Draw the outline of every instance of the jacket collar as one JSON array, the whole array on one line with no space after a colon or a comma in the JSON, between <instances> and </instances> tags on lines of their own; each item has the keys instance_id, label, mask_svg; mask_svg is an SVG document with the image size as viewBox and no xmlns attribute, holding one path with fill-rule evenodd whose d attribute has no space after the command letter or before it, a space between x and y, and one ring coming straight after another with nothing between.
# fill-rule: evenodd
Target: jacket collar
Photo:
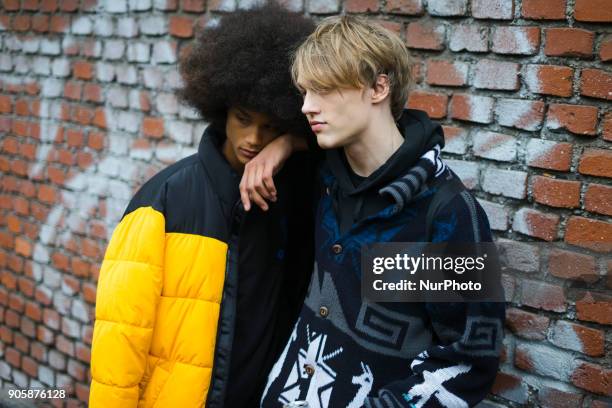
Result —
<instances>
[{"instance_id":1,"label":"jacket collar","mask_svg":"<svg viewBox=\"0 0 612 408\"><path fill-rule=\"evenodd\" d=\"M198 150L198 156L210 179L214 189L224 203L232 207L239 197L239 188L240 176L234 171L225 158L221 151L222 144L225 139L225 133L209 125L205 130L201 139Z\"/></svg>"}]
</instances>

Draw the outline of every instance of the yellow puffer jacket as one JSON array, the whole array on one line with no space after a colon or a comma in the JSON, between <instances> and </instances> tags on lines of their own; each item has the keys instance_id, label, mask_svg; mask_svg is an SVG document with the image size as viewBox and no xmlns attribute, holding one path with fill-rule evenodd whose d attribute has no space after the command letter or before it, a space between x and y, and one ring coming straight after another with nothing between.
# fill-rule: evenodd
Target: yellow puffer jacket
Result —
<instances>
[{"instance_id":1,"label":"yellow puffer jacket","mask_svg":"<svg viewBox=\"0 0 612 408\"><path fill-rule=\"evenodd\" d=\"M151 207L141 207L124 217L114 233L106 253L99 278L92 355L92 380L90 398L90 407L141 407L164 406L198 407L204 405L211 377L216 331L224 279L227 244L213 238L181 233L166 233L163 214Z\"/></svg>"},{"instance_id":2,"label":"yellow puffer jacket","mask_svg":"<svg viewBox=\"0 0 612 408\"><path fill-rule=\"evenodd\" d=\"M223 408L228 381L235 322L239 243L241 248L258 239L275 240L276 234L265 228L243 228L244 213L238 205L238 181L218 150L223 136L209 127L205 132L197 153L163 170L146 183L133 198L109 243L99 275L91 364L92 378L89 403L90 408L137 407ZM308 216L312 203L292 190L287 196L300 205L285 204L280 193L276 208L280 214L289 214L287 225L291 232L280 248L288 254L282 264L283 300L277 305L285 311L274 331L284 340L277 342L281 348L297 315L309 280L312 263L313 217ZM292 176L293 185L298 187L300 178ZM258 236L245 236L245 230ZM303 173L306 166L296 167ZM280 221L272 217L273 225Z\"/></svg>"}]
</instances>

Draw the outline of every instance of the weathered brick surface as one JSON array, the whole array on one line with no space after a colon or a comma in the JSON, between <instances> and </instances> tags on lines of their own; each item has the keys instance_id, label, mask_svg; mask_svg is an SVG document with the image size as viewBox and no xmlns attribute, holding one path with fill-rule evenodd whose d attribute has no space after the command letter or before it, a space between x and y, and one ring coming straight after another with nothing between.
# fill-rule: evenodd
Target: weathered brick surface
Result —
<instances>
[{"instance_id":1,"label":"weathered brick surface","mask_svg":"<svg viewBox=\"0 0 612 408\"><path fill-rule=\"evenodd\" d=\"M414 109L418 109L426 112L432 118L440 119L445 117L447 112L448 96L444 94L415 91L409 95L408 103L408 107Z\"/></svg>"},{"instance_id":2,"label":"weathered brick surface","mask_svg":"<svg viewBox=\"0 0 612 408\"><path fill-rule=\"evenodd\" d=\"M527 65L525 68L525 81L529 90L534 93L539 94L551 95L565 97L571 96L573 83L573 69L569 67L549 65Z\"/></svg>"},{"instance_id":3,"label":"weathered brick surface","mask_svg":"<svg viewBox=\"0 0 612 408\"><path fill-rule=\"evenodd\" d=\"M539 315L521 310L517 308L509 308L506 313L506 324L515 335L532 340L542 340L546 338L546 334L549 326L550 320L548 317Z\"/></svg>"},{"instance_id":4,"label":"weathered brick surface","mask_svg":"<svg viewBox=\"0 0 612 408\"><path fill-rule=\"evenodd\" d=\"M532 190L535 201L539 203L555 207L572 208L578 207L580 203L580 182L561 180L557 180L549 177L537 176L533 178Z\"/></svg>"},{"instance_id":5,"label":"weathered brick surface","mask_svg":"<svg viewBox=\"0 0 612 408\"><path fill-rule=\"evenodd\" d=\"M608 0L311 0L281 0L288 8L320 17L341 13L368 15L402 37L414 57L414 83L407 106L425 111L444 126L446 162L478 198L498 241L504 267L503 284L509 302L501 370L492 389L492 398L481 406L604 407L610 395L609 337L612 309L612 265L610 260L612 200L610 143L612 139L611 86L612 37L607 26L612 22ZM203 26L215 23L220 15L255 3L250 0L105 0L101 1L10 0L0 3L0 339L0 387L64 387L71 397L53 406L84 406L89 394L88 370L97 279L105 246L131 195L158 170L195 151L205 125L192 110L180 105L173 91L181 84L177 68L180 54Z\"/></svg>"},{"instance_id":6,"label":"weathered brick surface","mask_svg":"<svg viewBox=\"0 0 612 408\"><path fill-rule=\"evenodd\" d=\"M585 96L602 99L612 100L612 73L603 70L587 68L582 70L580 81L580 93Z\"/></svg>"},{"instance_id":7,"label":"weathered brick surface","mask_svg":"<svg viewBox=\"0 0 612 408\"><path fill-rule=\"evenodd\" d=\"M550 129L565 129L576 134L593 136L597 135L598 109L594 106L586 106L563 104L551 104L547 114L546 127Z\"/></svg>"},{"instance_id":8,"label":"weathered brick surface","mask_svg":"<svg viewBox=\"0 0 612 408\"><path fill-rule=\"evenodd\" d=\"M590 184L587 189L584 198L584 208L589 211L601 214L612 216L612 187L598 184Z\"/></svg>"},{"instance_id":9,"label":"weathered brick surface","mask_svg":"<svg viewBox=\"0 0 612 408\"><path fill-rule=\"evenodd\" d=\"M546 46L544 50L547 56L580 57L592 57L595 34L591 31L581 29L559 28L550 28L545 31L546 41Z\"/></svg>"},{"instance_id":10,"label":"weathered brick surface","mask_svg":"<svg viewBox=\"0 0 612 408\"><path fill-rule=\"evenodd\" d=\"M521 13L522 16L527 19L542 20L562 20L566 18L566 0L523 0L522 4Z\"/></svg>"}]
</instances>

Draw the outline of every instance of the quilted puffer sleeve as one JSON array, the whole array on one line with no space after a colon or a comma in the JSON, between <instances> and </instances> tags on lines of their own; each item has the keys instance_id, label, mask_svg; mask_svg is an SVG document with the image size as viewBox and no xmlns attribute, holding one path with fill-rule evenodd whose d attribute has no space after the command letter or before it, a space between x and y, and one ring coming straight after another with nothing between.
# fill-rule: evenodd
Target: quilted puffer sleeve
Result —
<instances>
[{"instance_id":1,"label":"quilted puffer sleeve","mask_svg":"<svg viewBox=\"0 0 612 408\"><path fill-rule=\"evenodd\" d=\"M114 232L106 252L100 272L97 291L95 321L93 336L91 364L92 381L90 391L89 406L93 408L136 407L139 399L139 383L145 371L148 353L151 343L157 304L161 293L164 259L165 237L165 222L163 214L151 207L141 207L125 215Z\"/></svg>"}]
</instances>

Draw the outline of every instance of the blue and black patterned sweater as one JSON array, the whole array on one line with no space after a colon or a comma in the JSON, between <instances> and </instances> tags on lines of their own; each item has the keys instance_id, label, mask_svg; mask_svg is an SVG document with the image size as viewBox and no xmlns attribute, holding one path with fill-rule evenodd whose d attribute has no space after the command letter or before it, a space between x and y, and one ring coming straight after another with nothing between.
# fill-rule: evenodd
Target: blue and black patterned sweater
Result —
<instances>
[{"instance_id":1,"label":"blue and black patterned sweater","mask_svg":"<svg viewBox=\"0 0 612 408\"><path fill-rule=\"evenodd\" d=\"M308 400L309 408L330 407L466 407L476 405L488 393L497 372L503 334L504 303L374 303L361 298L361 245L379 242L422 242L427 240L425 218L438 181L452 173L439 158L439 147L435 146L409 161L401 155L394 155L393 160L404 160L406 164L401 177L373 186L379 196L387 199L389 204L371 214L363 214L348 228L341 230L338 216L349 192L343 191L338 180L344 177L341 169L329 167L329 159L322 167L323 194L319 202L316 219L316 261L308 293L298 319L283 352L270 373L262 401L262 407L280 407L291 401ZM432 241L449 242L485 242L493 240L486 215L471 193L465 191L458 194L439 211L434 219ZM429 122L420 126L432 132L442 132ZM422 115L412 115L411 121L429 120ZM404 131L405 143L411 142ZM367 208L357 200L355 205ZM379 172L375 177L385 179Z\"/></svg>"}]
</instances>

